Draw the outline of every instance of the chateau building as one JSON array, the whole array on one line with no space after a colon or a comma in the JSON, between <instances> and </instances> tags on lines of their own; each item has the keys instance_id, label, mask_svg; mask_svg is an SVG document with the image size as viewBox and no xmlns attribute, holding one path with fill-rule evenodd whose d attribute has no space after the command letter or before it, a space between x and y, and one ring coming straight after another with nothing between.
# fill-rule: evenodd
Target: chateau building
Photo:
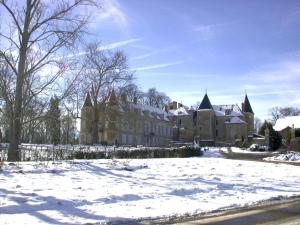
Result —
<instances>
[{"instance_id":1,"label":"chateau building","mask_svg":"<svg viewBox=\"0 0 300 225\"><path fill-rule=\"evenodd\" d=\"M99 143L126 145L165 146L173 142L187 143L196 142L202 145L214 145L218 143L228 143L233 144L237 141L246 142L251 142L254 130L254 114L247 95L240 108L237 104L223 105L212 105L206 93L200 105L189 108L177 102L173 102L164 108L164 110L137 103L137 99L132 102L127 101L126 95L122 95L120 100L118 100L114 91L112 91L109 96L107 102L97 105L98 119L98 134ZM88 93L81 112L81 121L80 144L92 144L92 123L94 114L92 113L93 107L89 94Z\"/></svg>"},{"instance_id":2,"label":"chateau building","mask_svg":"<svg viewBox=\"0 0 300 225\"><path fill-rule=\"evenodd\" d=\"M245 97L244 103L242 103L241 108L236 104L224 105L212 105L207 94L206 93L200 105L193 107L189 110L185 106L181 106L175 110L171 110L173 113L173 120L176 126L173 132L178 141L195 141L200 144L205 145L214 145L217 143L229 143L233 144L237 141L246 141L251 142L254 130L254 114L247 95Z\"/></svg>"},{"instance_id":3,"label":"chateau building","mask_svg":"<svg viewBox=\"0 0 300 225\"><path fill-rule=\"evenodd\" d=\"M165 146L169 144L172 139L172 123L170 119L173 115L161 109L148 106L137 103L137 99L132 102L127 101L126 95L121 95L121 101L118 100L114 91L112 91L107 101L107 102L98 105L98 115L99 119L98 130L99 143L105 143L109 145L117 144L122 145L133 145L156 146ZM92 130L93 112L92 114L93 106L88 93L81 113L81 120L80 143L83 144L92 144Z\"/></svg>"}]
</instances>

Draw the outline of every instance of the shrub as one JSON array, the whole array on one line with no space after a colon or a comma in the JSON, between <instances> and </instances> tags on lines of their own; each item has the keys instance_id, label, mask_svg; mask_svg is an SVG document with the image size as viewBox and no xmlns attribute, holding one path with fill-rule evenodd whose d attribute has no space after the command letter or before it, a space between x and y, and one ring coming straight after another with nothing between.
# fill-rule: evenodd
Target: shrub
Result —
<instances>
[{"instance_id":1,"label":"shrub","mask_svg":"<svg viewBox=\"0 0 300 225\"><path fill-rule=\"evenodd\" d=\"M300 128L296 129L295 130L295 137L300 137Z\"/></svg>"},{"instance_id":2,"label":"shrub","mask_svg":"<svg viewBox=\"0 0 300 225\"><path fill-rule=\"evenodd\" d=\"M281 146L282 142L282 138L279 132L275 131L273 128L272 124L266 121L265 121L261 127L259 131L259 134L265 136L265 131L267 127L268 127L270 134L269 146L272 150L276 150Z\"/></svg>"}]
</instances>

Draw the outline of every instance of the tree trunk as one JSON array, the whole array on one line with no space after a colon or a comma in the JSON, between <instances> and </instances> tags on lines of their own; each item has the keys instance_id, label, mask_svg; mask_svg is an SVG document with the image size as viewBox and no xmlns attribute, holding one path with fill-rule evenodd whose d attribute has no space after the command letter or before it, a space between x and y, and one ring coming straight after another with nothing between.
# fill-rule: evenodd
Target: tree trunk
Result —
<instances>
[{"instance_id":1,"label":"tree trunk","mask_svg":"<svg viewBox=\"0 0 300 225\"><path fill-rule=\"evenodd\" d=\"M20 161L20 154L18 146L20 143L21 133L22 125L21 127L22 101L23 95L22 90L24 85L25 69L26 60L27 54L27 49L29 37L29 32L28 34L30 20L31 8L31 1L27 0L27 4L26 13L23 30L21 44L19 52L18 70L16 82L16 90L14 104L12 119L13 122L11 128L10 143L8 153L8 161Z\"/></svg>"}]
</instances>

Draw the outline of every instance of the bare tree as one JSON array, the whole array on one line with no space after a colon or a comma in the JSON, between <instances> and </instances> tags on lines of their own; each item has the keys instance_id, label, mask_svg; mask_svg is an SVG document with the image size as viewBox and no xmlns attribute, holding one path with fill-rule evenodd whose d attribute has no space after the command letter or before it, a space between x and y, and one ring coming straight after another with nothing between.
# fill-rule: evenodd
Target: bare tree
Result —
<instances>
[{"instance_id":1,"label":"bare tree","mask_svg":"<svg viewBox=\"0 0 300 225\"><path fill-rule=\"evenodd\" d=\"M120 87L119 93L123 93L126 94L127 98L129 102L134 102L136 98L136 100L141 101L144 96L144 93L140 90L136 84L132 83L129 83L124 86L125 87Z\"/></svg>"},{"instance_id":2,"label":"bare tree","mask_svg":"<svg viewBox=\"0 0 300 225\"><path fill-rule=\"evenodd\" d=\"M254 120L254 129L257 134L262 124L262 121L257 117L255 117Z\"/></svg>"},{"instance_id":3,"label":"bare tree","mask_svg":"<svg viewBox=\"0 0 300 225\"><path fill-rule=\"evenodd\" d=\"M300 109L295 107L274 107L270 109L269 112L272 118L272 122L275 123L276 123L277 119L288 116L296 116L300 115Z\"/></svg>"},{"instance_id":4,"label":"bare tree","mask_svg":"<svg viewBox=\"0 0 300 225\"><path fill-rule=\"evenodd\" d=\"M98 129L99 119L99 106L105 102L108 98L108 94L112 89L125 84L131 81L133 77L133 73L128 69L127 59L125 55L122 51L117 51L113 52L108 50L101 49L99 44L90 44L87 48L87 52L86 56L85 65L86 72L84 74L84 81L86 86L85 90L90 92L93 109L92 134L93 140L91 141L95 144L99 143Z\"/></svg>"},{"instance_id":5,"label":"bare tree","mask_svg":"<svg viewBox=\"0 0 300 225\"><path fill-rule=\"evenodd\" d=\"M277 120L280 116L280 108L278 107L274 107L270 109L269 110L269 114L270 114L272 118L271 119L273 123L276 123Z\"/></svg>"},{"instance_id":6,"label":"bare tree","mask_svg":"<svg viewBox=\"0 0 300 225\"><path fill-rule=\"evenodd\" d=\"M296 116L300 115L300 110L299 108L291 107L282 107L284 108L280 108L280 115L281 117L292 116Z\"/></svg>"},{"instance_id":7,"label":"bare tree","mask_svg":"<svg viewBox=\"0 0 300 225\"><path fill-rule=\"evenodd\" d=\"M23 109L27 107L32 99L39 95L46 95L49 90L44 91L50 86L54 84L56 80L62 76L67 70L66 58L62 57L65 53L64 48L71 48L84 33L84 29L87 23L88 17L81 13L80 8L85 5L94 3L93 0L61 0L54 2L56 3L38 0L14 1L0 0L0 10L5 13L6 23L1 24L3 29L0 32L0 60L4 61L5 67L9 67L9 72L6 80L1 82L2 90L9 86L9 92L2 92L7 106L11 112L10 125L10 143L8 155L8 161L14 161L19 160L19 156L18 145L20 141L22 127ZM6 28L5 24L9 25Z\"/></svg>"},{"instance_id":8,"label":"bare tree","mask_svg":"<svg viewBox=\"0 0 300 225\"><path fill-rule=\"evenodd\" d=\"M159 92L155 89L157 88L150 88L145 95L145 99L146 97L145 103L153 107L155 107L163 109L165 106L165 105L169 104L171 100L170 99L166 94L162 92Z\"/></svg>"}]
</instances>

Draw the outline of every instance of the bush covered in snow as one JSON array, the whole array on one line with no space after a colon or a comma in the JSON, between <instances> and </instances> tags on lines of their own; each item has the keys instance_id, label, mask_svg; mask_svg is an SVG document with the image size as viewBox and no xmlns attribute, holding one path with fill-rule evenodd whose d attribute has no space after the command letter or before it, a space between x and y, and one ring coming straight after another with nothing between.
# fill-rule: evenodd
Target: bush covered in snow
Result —
<instances>
[{"instance_id":1,"label":"bush covered in snow","mask_svg":"<svg viewBox=\"0 0 300 225\"><path fill-rule=\"evenodd\" d=\"M299 162L300 164L300 153L298 152L287 152L287 153L272 157L264 158L264 160L269 161L284 161L295 162Z\"/></svg>"}]
</instances>

